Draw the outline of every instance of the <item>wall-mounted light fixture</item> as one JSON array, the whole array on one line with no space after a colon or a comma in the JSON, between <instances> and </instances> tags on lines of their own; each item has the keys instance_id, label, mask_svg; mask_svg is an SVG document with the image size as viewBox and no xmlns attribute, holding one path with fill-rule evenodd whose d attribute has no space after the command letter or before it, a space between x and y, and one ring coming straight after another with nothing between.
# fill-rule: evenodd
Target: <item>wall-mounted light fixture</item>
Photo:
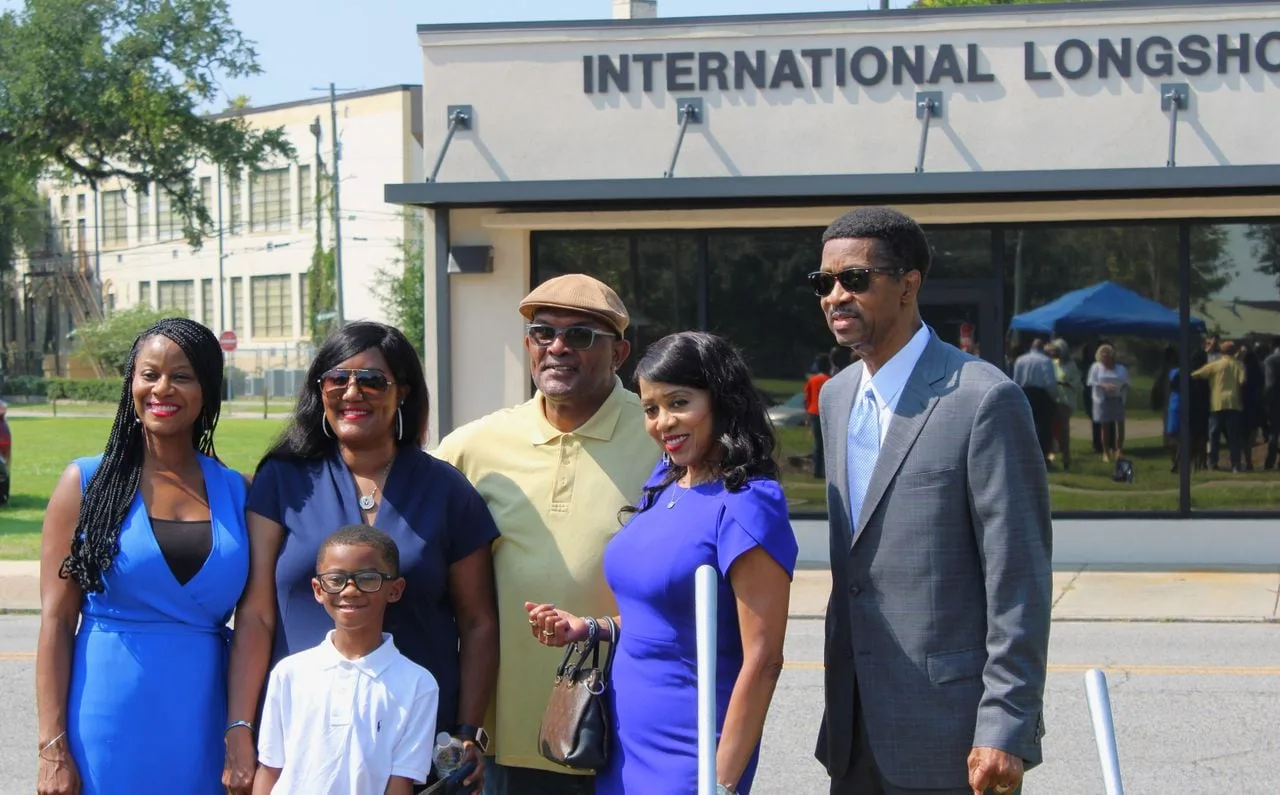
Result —
<instances>
[{"instance_id":1,"label":"wall-mounted light fixture","mask_svg":"<svg viewBox=\"0 0 1280 795\"><path fill-rule=\"evenodd\" d=\"M444 159L455 133L459 130L471 130L474 118L474 111L472 105L448 105L446 111L447 133L427 182L435 182Z\"/></svg>"},{"instance_id":2,"label":"wall-mounted light fixture","mask_svg":"<svg viewBox=\"0 0 1280 795\"><path fill-rule=\"evenodd\" d=\"M702 124L705 118L704 113L704 104L701 98L677 99L677 121L680 126L679 131L668 169L664 174L664 178L674 177L674 170L681 150L684 137L688 127L692 124Z\"/></svg>"},{"instance_id":3,"label":"wall-mounted light fixture","mask_svg":"<svg viewBox=\"0 0 1280 795\"><path fill-rule=\"evenodd\" d=\"M939 91L928 91L924 92L917 92L915 96L915 117L921 120L921 132L915 173L923 173L929 131L931 119L943 117L944 103L943 94Z\"/></svg>"},{"instance_id":4,"label":"wall-mounted light fixture","mask_svg":"<svg viewBox=\"0 0 1280 795\"><path fill-rule=\"evenodd\" d=\"M1166 167L1176 167L1176 143L1177 123L1180 111L1186 111L1189 107L1189 85L1185 83L1167 83L1160 86L1161 110L1169 112L1169 146Z\"/></svg>"}]
</instances>

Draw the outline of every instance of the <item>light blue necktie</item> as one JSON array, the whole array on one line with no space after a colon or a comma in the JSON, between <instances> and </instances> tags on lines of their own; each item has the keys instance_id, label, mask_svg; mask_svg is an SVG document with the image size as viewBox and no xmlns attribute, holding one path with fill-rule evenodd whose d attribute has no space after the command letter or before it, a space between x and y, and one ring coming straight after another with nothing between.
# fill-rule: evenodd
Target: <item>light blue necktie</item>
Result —
<instances>
[{"instance_id":1,"label":"light blue necktie","mask_svg":"<svg viewBox=\"0 0 1280 795\"><path fill-rule=\"evenodd\" d=\"M880 434L879 407L872 390L868 384L863 390L860 398L855 402L847 430L847 475L851 528L851 535L856 536L859 517L876 463L880 447Z\"/></svg>"}]
</instances>

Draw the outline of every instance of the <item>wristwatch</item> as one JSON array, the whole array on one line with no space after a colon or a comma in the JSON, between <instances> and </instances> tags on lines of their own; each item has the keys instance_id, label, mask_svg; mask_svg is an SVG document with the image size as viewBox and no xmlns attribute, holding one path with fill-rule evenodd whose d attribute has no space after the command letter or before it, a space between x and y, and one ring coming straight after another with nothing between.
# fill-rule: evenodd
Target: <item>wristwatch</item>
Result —
<instances>
[{"instance_id":1,"label":"wristwatch","mask_svg":"<svg viewBox=\"0 0 1280 795\"><path fill-rule=\"evenodd\" d=\"M457 737L461 739L473 742L480 750L482 755L487 753L489 742L489 736L484 728L465 724L459 724L453 734Z\"/></svg>"}]
</instances>

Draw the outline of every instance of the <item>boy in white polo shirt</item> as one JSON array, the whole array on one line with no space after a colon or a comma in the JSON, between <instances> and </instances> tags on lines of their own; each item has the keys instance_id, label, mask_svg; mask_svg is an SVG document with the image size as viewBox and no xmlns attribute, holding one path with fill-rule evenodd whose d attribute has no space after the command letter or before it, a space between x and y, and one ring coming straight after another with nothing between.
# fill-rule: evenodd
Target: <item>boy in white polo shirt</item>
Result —
<instances>
[{"instance_id":1,"label":"boy in white polo shirt","mask_svg":"<svg viewBox=\"0 0 1280 795\"><path fill-rule=\"evenodd\" d=\"M390 635L381 632L387 604L400 600L406 582L399 575L399 551L391 538L376 528L353 524L333 532L320 547L312 589L336 624L321 644L283 659L270 674L259 735L259 765L254 782L253 795L411 795L415 784L425 783L431 766L439 692L434 676L399 653Z\"/></svg>"}]
</instances>

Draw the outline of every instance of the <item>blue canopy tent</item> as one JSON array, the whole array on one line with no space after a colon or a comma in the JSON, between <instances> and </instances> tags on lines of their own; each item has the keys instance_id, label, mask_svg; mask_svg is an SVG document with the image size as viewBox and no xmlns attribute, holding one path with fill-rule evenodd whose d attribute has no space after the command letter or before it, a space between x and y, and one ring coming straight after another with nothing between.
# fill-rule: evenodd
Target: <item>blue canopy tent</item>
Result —
<instances>
[{"instance_id":1,"label":"blue canopy tent","mask_svg":"<svg viewBox=\"0 0 1280 795\"><path fill-rule=\"evenodd\" d=\"M1013 317L1010 323L1010 330L1057 336L1133 336L1177 339L1180 331L1179 313L1112 282L1105 281L1094 285L1067 293L1050 303ZM1192 332L1203 333L1207 329L1203 320L1191 316L1190 323Z\"/></svg>"}]
</instances>

